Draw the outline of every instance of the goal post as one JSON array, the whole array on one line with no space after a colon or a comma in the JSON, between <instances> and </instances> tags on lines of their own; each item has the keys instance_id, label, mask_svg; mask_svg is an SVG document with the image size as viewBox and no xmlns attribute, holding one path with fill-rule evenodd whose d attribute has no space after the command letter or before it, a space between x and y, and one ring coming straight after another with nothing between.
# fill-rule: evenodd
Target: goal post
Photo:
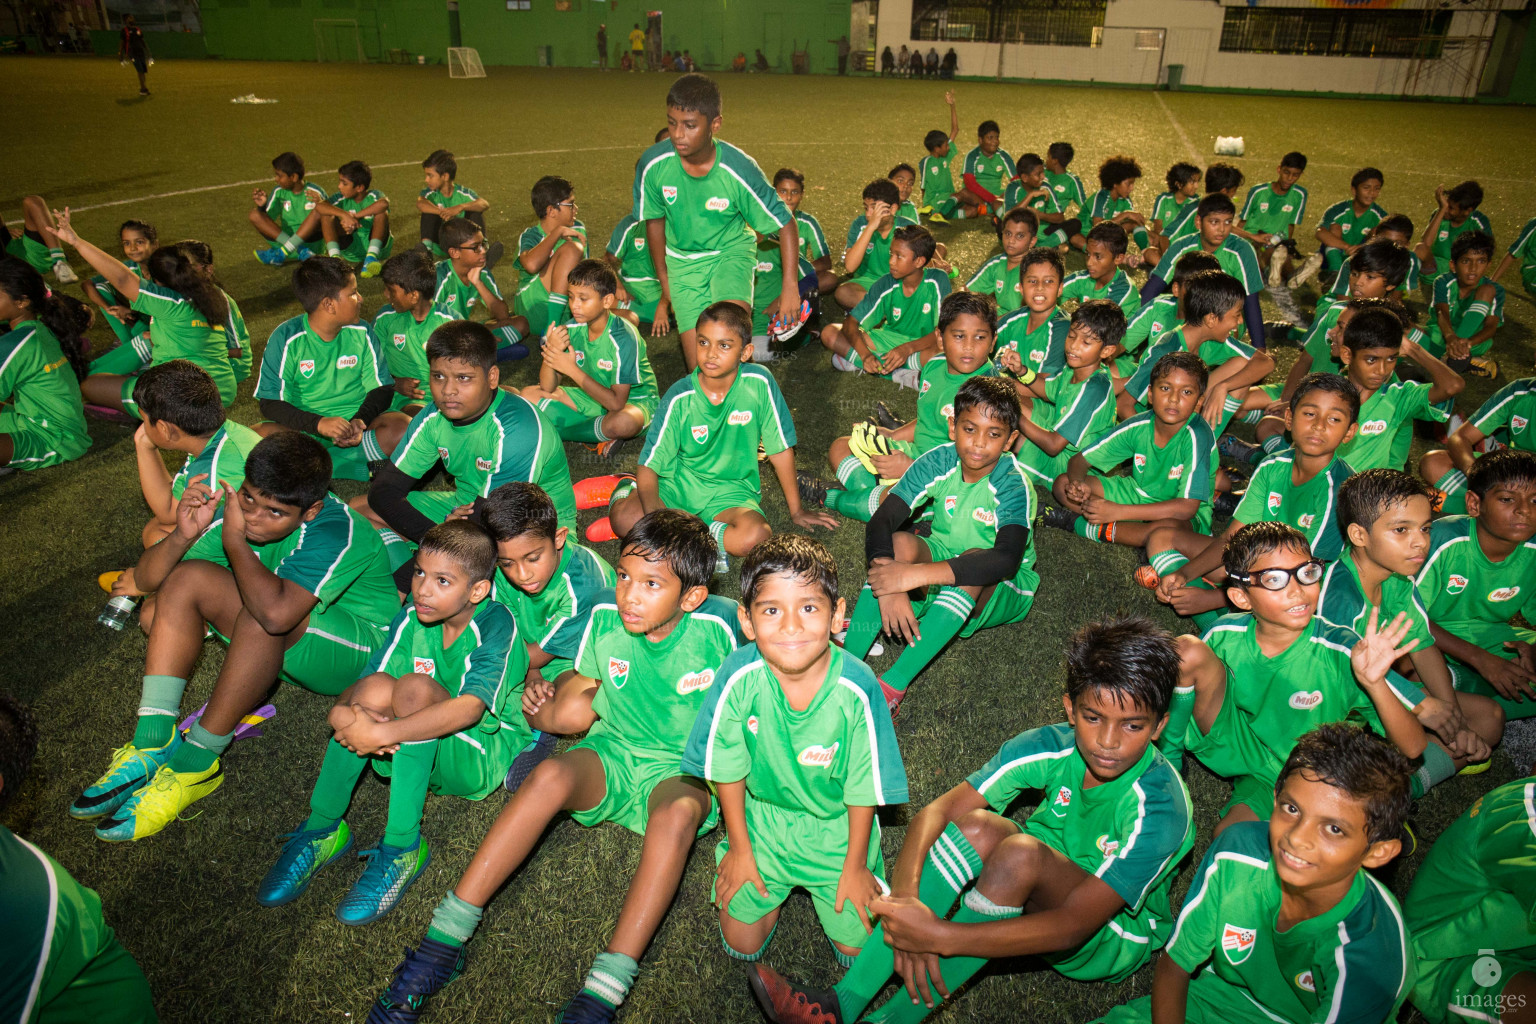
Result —
<instances>
[{"instance_id":1,"label":"goal post","mask_svg":"<svg viewBox=\"0 0 1536 1024\"><path fill-rule=\"evenodd\" d=\"M485 78L486 74L477 50L469 47L450 47L447 52L450 78Z\"/></svg>"},{"instance_id":2,"label":"goal post","mask_svg":"<svg viewBox=\"0 0 1536 1024\"><path fill-rule=\"evenodd\" d=\"M346 62L367 63L367 58L362 44L358 23L355 19L314 19L313 24L318 62Z\"/></svg>"}]
</instances>

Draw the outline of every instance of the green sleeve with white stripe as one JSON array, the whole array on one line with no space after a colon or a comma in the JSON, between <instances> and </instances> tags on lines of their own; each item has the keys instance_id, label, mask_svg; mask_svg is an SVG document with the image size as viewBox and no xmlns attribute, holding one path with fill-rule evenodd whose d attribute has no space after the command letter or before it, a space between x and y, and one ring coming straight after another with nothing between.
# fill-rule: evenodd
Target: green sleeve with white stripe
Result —
<instances>
[{"instance_id":1,"label":"green sleeve with white stripe","mask_svg":"<svg viewBox=\"0 0 1536 1024\"><path fill-rule=\"evenodd\" d=\"M767 384L759 398L760 437L766 454L772 456L793 447L796 443L796 436L791 413L773 377L766 371L761 371Z\"/></svg>"},{"instance_id":2,"label":"green sleeve with white stripe","mask_svg":"<svg viewBox=\"0 0 1536 1024\"><path fill-rule=\"evenodd\" d=\"M1113 386L1106 374L1096 373L1083 384L1072 404L1053 428L1054 432L1064 438L1074 447L1079 445L1084 435L1105 405L1113 401Z\"/></svg>"},{"instance_id":3,"label":"green sleeve with white stripe","mask_svg":"<svg viewBox=\"0 0 1536 1024\"><path fill-rule=\"evenodd\" d=\"M440 460L441 456L436 443L435 423L443 417L434 404L428 404L414 416L392 457L397 468L407 476L419 481L424 478Z\"/></svg>"},{"instance_id":4,"label":"green sleeve with white stripe","mask_svg":"<svg viewBox=\"0 0 1536 1024\"><path fill-rule=\"evenodd\" d=\"M470 653L458 695L478 697L492 715L500 718L510 695L517 691L528 671L527 646L518 638L515 620L508 609L486 597L487 606L475 614L472 624L480 629L479 645Z\"/></svg>"},{"instance_id":5,"label":"green sleeve with white stripe","mask_svg":"<svg viewBox=\"0 0 1536 1024\"><path fill-rule=\"evenodd\" d=\"M1110 470L1119 465L1135 453L1141 432L1136 428L1147 414L1140 414L1123 423L1092 446L1081 453L1088 464L1102 471Z\"/></svg>"},{"instance_id":6,"label":"green sleeve with white stripe","mask_svg":"<svg viewBox=\"0 0 1536 1024\"><path fill-rule=\"evenodd\" d=\"M863 698L848 692L843 741L847 744L848 755L843 780L843 801L848 806L898 805L908 802L907 780L889 712L877 679L864 663L844 655L843 671L839 686L850 685L858 689Z\"/></svg>"},{"instance_id":7,"label":"green sleeve with white stripe","mask_svg":"<svg viewBox=\"0 0 1536 1024\"><path fill-rule=\"evenodd\" d=\"M1222 895L1225 885L1223 862L1216 858L1223 848L1224 833L1210 843L1192 880L1172 937L1164 952L1181 968L1191 973L1212 956L1218 946L1224 923L1222 919ZM1255 866L1248 870L1246 881L1256 880L1267 867Z\"/></svg>"},{"instance_id":8,"label":"green sleeve with white stripe","mask_svg":"<svg viewBox=\"0 0 1536 1024\"><path fill-rule=\"evenodd\" d=\"M1028 730L1006 741L994 756L980 769L968 776L967 781L999 813L1003 813L1021 792L1040 789L1048 783L1059 760L1071 754L1072 735L1071 726L1057 725Z\"/></svg>"},{"instance_id":9,"label":"green sleeve with white stripe","mask_svg":"<svg viewBox=\"0 0 1536 1024\"><path fill-rule=\"evenodd\" d=\"M684 773L716 783L732 783L745 779L752 766L752 757L745 739L747 727L742 713L747 704L743 694L753 685L753 675L766 669L760 664L755 668L747 668L761 657L755 645L750 644L731 653L722 664L699 710L685 748L681 769Z\"/></svg>"},{"instance_id":10,"label":"green sleeve with white stripe","mask_svg":"<svg viewBox=\"0 0 1536 1024\"><path fill-rule=\"evenodd\" d=\"M415 619L414 603L407 601L397 614L387 629L385 642L375 649L370 656L365 666L359 674L358 680L378 672L387 671L400 653L409 654L411 645L409 639L401 634L414 627ZM393 673L396 677L405 673L397 671Z\"/></svg>"},{"instance_id":11,"label":"green sleeve with white stripe","mask_svg":"<svg viewBox=\"0 0 1536 1024\"><path fill-rule=\"evenodd\" d=\"M1155 757L1152 764L1135 784L1140 791L1134 801L1129 799L1119 808L1124 817L1119 834L1126 837L1095 873L1125 901L1128 909L1135 912L1163 874L1180 855L1186 840L1192 840L1192 813L1188 793L1169 765Z\"/></svg>"}]
</instances>

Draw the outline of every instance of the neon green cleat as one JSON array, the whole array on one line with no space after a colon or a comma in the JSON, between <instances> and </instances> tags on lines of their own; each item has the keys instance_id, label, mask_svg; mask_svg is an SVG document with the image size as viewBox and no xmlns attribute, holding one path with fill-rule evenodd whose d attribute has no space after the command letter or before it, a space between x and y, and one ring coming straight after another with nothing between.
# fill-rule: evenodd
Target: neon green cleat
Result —
<instances>
[{"instance_id":1,"label":"neon green cleat","mask_svg":"<svg viewBox=\"0 0 1536 1024\"><path fill-rule=\"evenodd\" d=\"M112 814L131 799L133 795L150 782L161 767L168 763L181 740L179 732L163 747L142 749L135 747L131 742L115 750L104 774L87 787L68 809L69 816L81 820L87 820Z\"/></svg>"},{"instance_id":2,"label":"neon green cleat","mask_svg":"<svg viewBox=\"0 0 1536 1024\"><path fill-rule=\"evenodd\" d=\"M111 842L144 839L162 830L194 802L211 794L223 783L224 775L220 761L216 761L204 772L176 773L167 765L159 769L149 784L140 790L111 817L96 829L97 838Z\"/></svg>"},{"instance_id":3,"label":"neon green cleat","mask_svg":"<svg viewBox=\"0 0 1536 1024\"><path fill-rule=\"evenodd\" d=\"M936 224L945 224L949 223L948 219L941 213L934 211L929 217L929 222Z\"/></svg>"},{"instance_id":4,"label":"neon green cleat","mask_svg":"<svg viewBox=\"0 0 1536 1024\"><path fill-rule=\"evenodd\" d=\"M382 267L382 263L377 259L369 259L364 262L360 276L365 279L377 276L381 273Z\"/></svg>"}]
</instances>

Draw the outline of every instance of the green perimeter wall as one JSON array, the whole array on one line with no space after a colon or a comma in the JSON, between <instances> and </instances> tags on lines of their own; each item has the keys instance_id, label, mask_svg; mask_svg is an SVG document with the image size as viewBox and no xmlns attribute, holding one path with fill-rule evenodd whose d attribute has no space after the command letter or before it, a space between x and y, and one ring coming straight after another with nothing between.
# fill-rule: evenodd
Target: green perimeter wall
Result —
<instances>
[{"instance_id":1,"label":"green perimeter wall","mask_svg":"<svg viewBox=\"0 0 1536 1024\"><path fill-rule=\"evenodd\" d=\"M445 58L449 34L445 0L235 0L203 0L200 6L208 55L233 59L313 61L317 59L316 19L355 19L365 55L371 61L386 61L389 50L404 50L413 55L424 54L440 64ZM333 47L351 35L321 29Z\"/></svg>"}]
</instances>

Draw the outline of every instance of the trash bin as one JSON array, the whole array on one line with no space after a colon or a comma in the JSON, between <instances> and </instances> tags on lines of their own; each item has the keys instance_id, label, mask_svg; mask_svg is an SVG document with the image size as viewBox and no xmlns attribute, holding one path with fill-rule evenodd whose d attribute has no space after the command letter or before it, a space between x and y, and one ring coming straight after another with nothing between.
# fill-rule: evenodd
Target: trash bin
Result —
<instances>
[{"instance_id":1,"label":"trash bin","mask_svg":"<svg viewBox=\"0 0 1536 1024\"><path fill-rule=\"evenodd\" d=\"M536 47L537 62L537 66L544 67L554 67L552 45L541 45Z\"/></svg>"},{"instance_id":2,"label":"trash bin","mask_svg":"<svg viewBox=\"0 0 1536 1024\"><path fill-rule=\"evenodd\" d=\"M1166 65L1167 78L1166 87L1169 91L1180 91L1182 84L1182 78L1185 66L1181 64L1174 63Z\"/></svg>"}]
</instances>

